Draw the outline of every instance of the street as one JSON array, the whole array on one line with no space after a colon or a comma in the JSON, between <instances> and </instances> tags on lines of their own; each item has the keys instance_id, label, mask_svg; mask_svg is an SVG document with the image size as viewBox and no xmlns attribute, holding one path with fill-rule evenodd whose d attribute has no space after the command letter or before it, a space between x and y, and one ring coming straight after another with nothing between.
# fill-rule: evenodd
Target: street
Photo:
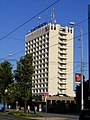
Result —
<instances>
[{"instance_id":1,"label":"street","mask_svg":"<svg viewBox=\"0 0 90 120\"><path fill-rule=\"evenodd\" d=\"M43 117L45 118L40 120L78 120L79 116L77 115L63 114L56 114L50 113L44 114L46 113L42 114L44 113L39 113L40 116L40 114L46 117Z\"/></svg>"},{"instance_id":2,"label":"street","mask_svg":"<svg viewBox=\"0 0 90 120\"><path fill-rule=\"evenodd\" d=\"M62 114L54 114L46 113L48 114L39 113L41 114L45 117L35 118L36 117L30 118L22 118L11 116L2 116L1 114L0 119L1 120L78 120L78 116L76 115L68 115L64 114L66 115Z\"/></svg>"},{"instance_id":3,"label":"street","mask_svg":"<svg viewBox=\"0 0 90 120\"><path fill-rule=\"evenodd\" d=\"M6 116L0 115L0 120L29 120L25 118L21 118L12 116Z\"/></svg>"}]
</instances>

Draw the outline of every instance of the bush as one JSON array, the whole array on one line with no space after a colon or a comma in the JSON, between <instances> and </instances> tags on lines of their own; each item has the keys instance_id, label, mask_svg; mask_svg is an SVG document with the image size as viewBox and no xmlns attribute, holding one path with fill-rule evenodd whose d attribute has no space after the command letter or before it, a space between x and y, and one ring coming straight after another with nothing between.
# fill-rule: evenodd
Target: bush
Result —
<instances>
[{"instance_id":1,"label":"bush","mask_svg":"<svg viewBox=\"0 0 90 120\"><path fill-rule=\"evenodd\" d=\"M36 114L27 114L23 112L9 112L8 114L10 115L22 117L42 117L40 115Z\"/></svg>"}]
</instances>

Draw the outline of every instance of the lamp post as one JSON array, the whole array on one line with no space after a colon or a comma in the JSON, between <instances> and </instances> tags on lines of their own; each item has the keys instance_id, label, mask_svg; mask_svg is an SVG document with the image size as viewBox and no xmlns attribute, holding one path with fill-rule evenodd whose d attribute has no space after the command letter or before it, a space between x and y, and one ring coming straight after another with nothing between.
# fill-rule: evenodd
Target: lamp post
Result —
<instances>
[{"instance_id":1,"label":"lamp post","mask_svg":"<svg viewBox=\"0 0 90 120\"><path fill-rule=\"evenodd\" d=\"M83 58L83 31L81 27L80 30L80 35L81 47L81 110L85 109L84 108L84 104L83 93L83 81L84 71Z\"/></svg>"},{"instance_id":2,"label":"lamp post","mask_svg":"<svg viewBox=\"0 0 90 120\"><path fill-rule=\"evenodd\" d=\"M5 93L9 92L7 91L9 90L5 89Z\"/></svg>"},{"instance_id":3,"label":"lamp post","mask_svg":"<svg viewBox=\"0 0 90 120\"><path fill-rule=\"evenodd\" d=\"M10 56L12 56L12 54L7 55Z\"/></svg>"},{"instance_id":4,"label":"lamp post","mask_svg":"<svg viewBox=\"0 0 90 120\"><path fill-rule=\"evenodd\" d=\"M5 89L4 100L3 107L3 111L5 111L6 107L6 95L8 91L9 90Z\"/></svg>"},{"instance_id":5,"label":"lamp post","mask_svg":"<svg viewBox=\"0 0 90 120\"><path fill-rule=\"evenodd\" d=\"M83 58L83 31L81 27L80 28L80 35L81 49L81 110L85 109L84 108L84 104L83 93L83 81L84 71ZM73 22L68 23L73 26L75 23Z\"/></svg>"},{"instance_id":6,"label":"lamp post","mask_svg":"<svg viewBox=\"0 0 90 120\"><path fill-rule=\"evenodd\" d=\"M75 23L71 21L71 22L68 23L73 26L74 24L75 26Z\"/></svg>"}]
</instances>

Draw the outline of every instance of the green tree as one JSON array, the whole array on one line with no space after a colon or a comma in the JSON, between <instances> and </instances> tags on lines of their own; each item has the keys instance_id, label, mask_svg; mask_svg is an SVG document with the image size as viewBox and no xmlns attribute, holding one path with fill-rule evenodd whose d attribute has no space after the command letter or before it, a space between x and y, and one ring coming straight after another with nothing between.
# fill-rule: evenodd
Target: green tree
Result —
<instances>
[{"instance_id":1,"label":"green tree","mask_svg":"<svg viewBox=\"0 0 90 120\"><path fill-rule=\"evenodd\" d=\"M17 91L18 87L18 85L15 81L14 83L10 84L7 89L7 100L11 103L13 103L15 101L18 94L18 89Z\"/></svg>"},{"instance_id":2,"label":"green tree","mask_svg":"<svg viewBox=\"0 0 90 120\"><path fill-rule=\"evenodd\" d=\"M19 87L18 88L18 92L19 98L20 96L23 101L24 99L24 112L26 112L27 99L28 101L32 96L32 81L33 69L32 62L33 58L32 60L32 54L29 54L25 55L23 58L22 56L19 62L17 62L17 69L15 74L15 78L17 82Z\"/></svg>"},{"instance_id":3,"label":"green tree","mask_svg":"<svg viewBox=\"0 0 90 120\"><path fill-rule=\"evenodd\" d=\"M5 107L6 93L8 91L6 91L9 85L13 82L13 78L12 67L11 63L7 61L3 61L5 62L1 62L0 65L0 96L4 105L4 109L5 111Z\"/></svg>"}]
</instances>

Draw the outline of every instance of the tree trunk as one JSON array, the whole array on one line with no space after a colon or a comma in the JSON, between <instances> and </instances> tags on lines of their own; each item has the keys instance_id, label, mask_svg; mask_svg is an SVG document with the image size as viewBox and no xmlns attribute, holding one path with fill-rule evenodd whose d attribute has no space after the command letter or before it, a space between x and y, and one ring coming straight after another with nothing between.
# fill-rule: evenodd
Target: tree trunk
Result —
<instances>
[{"instance_id":1,"label":"tree trunk","mask_svg":"<svg viewBox=\"0 0 90 120\"><path fill-rule=\"evenodd\" d=\"M24 113L26 113L26 100L24 100Z\"/></svg>"},{"instance_id":2,"label":"tree trunk","mask_svg":"<svg viewBox=\"0 0 90 120\"><path fill-rule=\"evenodd\" d=\"M5 100L4 96L2 96L3 100L3 105L2 112L5 112Z\"/></svg>"},{"instance_id":3,"label":"tree trunk","mask_svg":"<svg viewBox=\"0 0 90 120\"><path fill-rule=\"evenodd\" d=\"M4 99L3 108L3 112L5 112L5 101Z\"/></svg>"}]
</instances>

